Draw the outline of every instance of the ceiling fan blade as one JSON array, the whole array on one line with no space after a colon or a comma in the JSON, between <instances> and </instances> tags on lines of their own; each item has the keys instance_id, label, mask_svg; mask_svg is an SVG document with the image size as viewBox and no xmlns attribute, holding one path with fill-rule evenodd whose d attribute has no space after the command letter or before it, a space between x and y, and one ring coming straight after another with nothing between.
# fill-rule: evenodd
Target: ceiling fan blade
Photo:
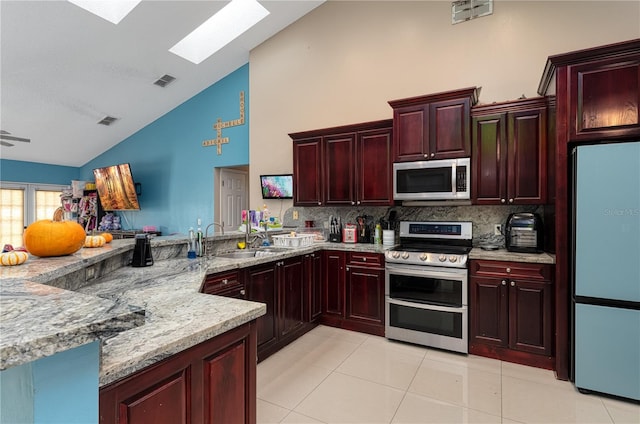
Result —
<instances>
[{"instance_id":1,"label":"ceiling fan blade","mask_svg":"<svg viewBox=\"0 0 640 424\"><path fill-rule=\"evenodd\" d=\"M11 133L9 132L4 130L0 130L0 134L7 134L7 135Z\"/></svg>"},{"instance_id":2,"label":"ceiling fan blade","mask_svg":"<svg viewBox=\"0 0 640 424\"><path fill-rule=\"evenodd\" d=\"M0 145L1 145L5 146L10 147L14 146L14 144L9 143L5 141L0 140Z\"/></svg>"},{"instance_id":3,"label":"ceiling fan blade","mask_svg":"<svg viewBox=\"0 0 640 424\"><path fill-rule=\"evenodd\" d=\"M4 140L15 141L30 143L30 139L12 136L11 136L3 134L1 136L0 134L0 139Z\"/></svg>"}]
</instances>

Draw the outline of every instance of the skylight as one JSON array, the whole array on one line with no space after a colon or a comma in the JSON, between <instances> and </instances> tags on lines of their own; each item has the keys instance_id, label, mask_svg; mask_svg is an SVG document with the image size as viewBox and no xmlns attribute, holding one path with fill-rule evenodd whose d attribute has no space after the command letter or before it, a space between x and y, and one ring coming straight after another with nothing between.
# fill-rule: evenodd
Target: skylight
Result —
<instances>
[{"instance_id":1,"label":"skylight","mask_svg":"<svg viewBox=\"0 0 640 424\"><path fill-rule=\"evenodd\" d=\"M139 4L142 0L68 0L69 2L90 12L116 25Z\"/></svg>"},{"instance_id":2,"label":"skylight","mask_svg":"<svg viewBox=\"0 0 640 424\"><path fill-rule=\"evenodd\" d=\"M193 63L198 64L222 48L256 24L268 15L269 11L255 0L233 0L184 38L172 47L169 51Z\"/></svg>"}]
</instances>

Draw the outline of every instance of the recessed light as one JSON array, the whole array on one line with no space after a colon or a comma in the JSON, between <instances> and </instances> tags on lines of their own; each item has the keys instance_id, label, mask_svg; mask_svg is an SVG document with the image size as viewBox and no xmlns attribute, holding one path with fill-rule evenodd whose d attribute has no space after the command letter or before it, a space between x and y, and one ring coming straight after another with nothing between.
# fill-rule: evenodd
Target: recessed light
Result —
<instances>
[{"instance_id":1,"label":"recessed light","mask_svg":"<svg viewBox=\"0 0 640 424\"><path fill-rule=\"evenodd\" d=\"M69 2L90 12L116 25L139 4L142 0L68 0Z\"/></svg>"},{"instance_id":2,"label":"recessed light","mask_svg":"<svg viewBox=\"0 0 640 424\"><path fill-rule=\"evenodd\" d=\"M198 64L225 46L260 21L269 14L268 10L255 0L233 0L170 49L169 51L193 63Z\"/></svg>"}]
</instances>

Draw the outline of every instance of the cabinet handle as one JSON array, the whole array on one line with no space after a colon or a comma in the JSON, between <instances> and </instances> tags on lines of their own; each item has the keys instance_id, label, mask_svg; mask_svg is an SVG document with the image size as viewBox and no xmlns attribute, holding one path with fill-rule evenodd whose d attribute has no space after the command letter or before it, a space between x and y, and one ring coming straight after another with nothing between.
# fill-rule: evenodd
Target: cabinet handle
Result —
<instances>
[{"instance_id":1,"label":"cabinet handle","mask_svg":"<svg viewBox=\"0 0 640 424\"><path fill-rule=\"evenodd\" d=\"M366 262L368 260L366 259L368 258L364 257L362 258L363 262Z\"/></svg>"},{"instance_id":2,"label":"cabinet handle","mask_svg":"<svg viewBox=\"0 0 640 424\"><path fill-rule=\"evenodd\" d=\"M318 204L318 206L321 206L322 204L323 203L319 201Z\"/></svg>"},{"instance_id":3,"label":"cabinet handle","mask_svg":"<svg viewBox=\"0 0 640 424\"><path fill-rule=\"evenodd\" d=\"M240 290L240 294L243 295L247 294L246 293L245 289L241 289L243 290Z\"/></svg>"},{"instance_id":4,"label":"cabinet handle","mask_svg":"<svg viewBox=\"0 0 640 424\"><path fill-rule=\"evenodd\" d=\"M502 202L500 203L505 203L506 202L504 198L500 200Z\"/></svg>"},{"instance_id":5,"label":"cabinet handle","mask_svg":"<svg viewBox=\"0 0 640 424\"><path fill-rule=\"evenodd\" d=\"M430 157L433 158L435 157L435 153L431 153Z\"/></svg>"},{"instance_id":6,"label":"cabinet handle","mask_svg":"<svg viewBox=\"0 0 640 424\"><path fill-rule=\"evenodd\" d=\"M424 154L424 157L427 158L430 156L428 154Z\"/></svg>"},{"instance_id":7,"label":"cabinet handle","mask_svg":"<svg viewBox=\"0 0 640 424\"><path fill-rule=\"evenodd\" d=\"M223 279L222 282L224 285L228 284L228 279Z\"/></svg>"},{"instance_id":8,"label":"cabinet handle","mask_svg":"<svg viewBox=\"0 0 640 424\"><path fill-rule=\"evenodd\" d=\"M346 270L347 271L351 270L350 269L347 265Z\"/></svg>"},{"instance_id":9,"label":"cabinet handle","mask_svg":"<svg viewBox=\"0 0 640 424\"><path fill-rule=\"evenodd\" d=\"M357 201L357 204L359 205L362 203L359 201Z\"/></svg>"},{"instance_id":10,"label":"cabinet handle","mask_svg":"<svg viewBox=\"0 0 640 424\"><path fill-rule=\"evenodd\" d=\"M511 197L509 200L509 203L513 203L514 201L513 197L512 199Z\"/></svg>"},{"instance_id":11,"label":"cabinet handle","mask_svg":"<svg viewBox=\"0 0 640 424\"><path fill-rule=\"evenodd\" d=\"M353 201L350 203L353 205L355 205L355 202Z\"/></svg>"},{"instance_id":12,"label":"cabinet handle","mask_svg":"<svg viewBox=\"0 0 640 424\"><path fill-rule=\"evenodd\" d=\"M507 267L506 270L507 273L510 273L511 272L511 268L509 267Z\"/></svg>"},{"instance_id":13,"label":"cabinet handle","mask_svg":"<svg viewBox=\"0 0 640 424\"><path fill-rule=\"evenodd\" d=\"M506 286L506 280L502 280L501 283L503 286Z\"/></svg>"},{"instance_id":14,"label":"cabinet handle","mask_svg":"<svg viewBox=\"0 0 640 424\"><path fill-rule=\"evenodd\" d=\"M515 281L511 281L510 285L513 287L515 286Z\"/></svg>"}]
</instances>

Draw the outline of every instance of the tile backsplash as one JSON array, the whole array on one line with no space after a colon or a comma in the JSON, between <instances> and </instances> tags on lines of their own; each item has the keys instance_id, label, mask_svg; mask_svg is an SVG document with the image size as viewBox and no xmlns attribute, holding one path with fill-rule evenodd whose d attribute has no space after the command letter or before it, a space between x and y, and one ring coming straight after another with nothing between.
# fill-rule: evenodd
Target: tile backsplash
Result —
<instances>
[{"instance_id":1,"label":"tile backsplash","mask_svg":"<svg viewBox=\"0 0 640 424\"><path fill-rule=\"evenodd\" d=\"M373 221L377 223L382 218L388 220L391 210L396 212L396 222L401 221L473 221L473 244L476 246L487 243L504 245L504 235L494 235L494 224L500 224L504 227L509 214L516 212L535 212L544 218L544 206L534 205L504 206L482 206L470 205L468 206L434 206L406 207L402 206L380 207L294 207L287 210L282 218L285 226L296 226L303 227L306 220L313 220L315 225L319 227L328 225L330 215L341 217L343 223L356 223L356 217L364 215L372 217ZM298 220L293 220L293 213L295 209L299 215Z\"/></svg>"}]
</instances>

